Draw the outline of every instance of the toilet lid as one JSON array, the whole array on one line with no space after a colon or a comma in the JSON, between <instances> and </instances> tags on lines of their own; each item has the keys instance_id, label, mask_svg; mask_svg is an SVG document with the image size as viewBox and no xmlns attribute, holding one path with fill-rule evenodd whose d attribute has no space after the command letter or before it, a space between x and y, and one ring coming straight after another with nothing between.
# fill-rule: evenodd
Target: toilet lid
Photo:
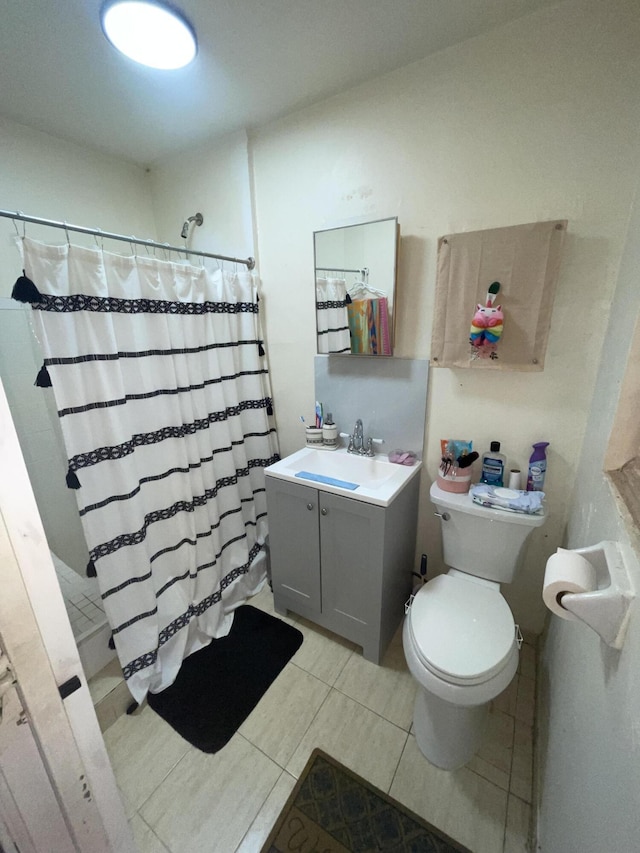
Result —
<instances>
[{"instance_id":1,"label":"toilet lid","mask_svg":"<svg viewBox=\"0 0 640 853\"><path fill-rule=\"evenodd\" d=\"M480 683L487 680L503 668L514 646L515 638L514 620L509 607L497 588L451 575L441 575L428 582L413 599L410 611L410 625L417 654L427 668L447 681L455 683Z\"/></svg>"}]
</instances>

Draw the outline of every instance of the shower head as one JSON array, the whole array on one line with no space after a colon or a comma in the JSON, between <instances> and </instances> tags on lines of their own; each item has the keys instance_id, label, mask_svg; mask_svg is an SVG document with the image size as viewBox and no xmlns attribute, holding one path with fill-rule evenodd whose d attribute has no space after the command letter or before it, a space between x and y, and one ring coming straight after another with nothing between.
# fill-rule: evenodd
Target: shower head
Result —
<instances>
[{"instance_id":1,"label":"shower head","mask_svg":"<svg viewBox=\"0 0 640 853\"><path fill-rule=\"evenodd\" d=\"M195 215L188 218L184 223L181 232L181 237L185 240L188 236L189 228L189 224L194 221L197 226L203 225L203 217L201 213L196 213Z\"/></svg>"}]
</instances>

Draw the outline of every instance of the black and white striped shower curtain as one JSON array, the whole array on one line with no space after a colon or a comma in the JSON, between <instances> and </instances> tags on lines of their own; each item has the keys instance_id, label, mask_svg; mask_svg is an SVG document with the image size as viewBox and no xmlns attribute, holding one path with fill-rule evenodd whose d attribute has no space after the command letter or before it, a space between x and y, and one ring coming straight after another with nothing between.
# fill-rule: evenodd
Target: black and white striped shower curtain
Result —
<instances>
[{"instance_id":1,"label":"black and white striped shower curtain","mask_svg":"<svg viewBox=\"0 0 640 853\"><path fill-rule=\"evenodd\" d=\"M348 315L347 310L347 296L346 283L344 279L326 277L316 277L316 312L317 334L317 350L319 354L340 353L349 353L351 348Z\"/></svg>"},{"instance_id":2,"label":"black and white striped shower curtain","mask_svg":"<svg viewBox=\"0 0 640 853\"><path fill-rule=\"evenodd\" d=\"M256 279L248 272L209 271L202 266L158 260L154 257L127 257L90 248L46 245L23 238L24 271L42 293L42 301L33 303L35 327L54 392L69 461L68 483L75 491L92 562L127 684L137 701L172 684L184 658L230 630L234 609L259 587L265 576L264 545L267 529L264 468L279 458L272 416L270 389L260 331Z\"/></svg>"}]
</instances>

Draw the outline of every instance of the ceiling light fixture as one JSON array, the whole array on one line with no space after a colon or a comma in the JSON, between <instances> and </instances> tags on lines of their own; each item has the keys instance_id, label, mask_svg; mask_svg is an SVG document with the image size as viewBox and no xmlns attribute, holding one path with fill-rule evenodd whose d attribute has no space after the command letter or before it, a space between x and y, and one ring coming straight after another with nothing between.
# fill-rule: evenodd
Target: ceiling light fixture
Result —
<instances>
[{"instance_id":1,"label":"ceiling light fixture","mask_svg":"<svg viewBox=\"0 0 640 853\"><path fill-rule=\"evenodd\" d=\"M195 58L197 51L197 44L194 30L182 14L169 6L149 0L108 0L102 7L100 15L103 32L110 43L123 54L137 62L156 69L173 70L186 66Z\"/></svg>"}]
</instances>

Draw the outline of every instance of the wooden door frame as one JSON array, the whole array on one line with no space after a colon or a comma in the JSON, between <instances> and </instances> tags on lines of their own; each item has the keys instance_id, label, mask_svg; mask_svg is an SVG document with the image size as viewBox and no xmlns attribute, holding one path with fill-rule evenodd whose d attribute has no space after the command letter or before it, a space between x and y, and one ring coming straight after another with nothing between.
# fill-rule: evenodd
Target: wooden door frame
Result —
<instances>
[{"instance_id":1,"label":"wooden door frame","mask_svg":"<svg viewBox=\"0 0 640 853\"><path fill-rule=\"evenodd\" d=\"M135 847L108 757L78 653L4 390L0 380L0 641L11 664L19 695L61 810L78 850L82 853L135 853ZM63 701L59 692L59 686L76 676L81 685Z\"/></svg>"}]
</instances>

